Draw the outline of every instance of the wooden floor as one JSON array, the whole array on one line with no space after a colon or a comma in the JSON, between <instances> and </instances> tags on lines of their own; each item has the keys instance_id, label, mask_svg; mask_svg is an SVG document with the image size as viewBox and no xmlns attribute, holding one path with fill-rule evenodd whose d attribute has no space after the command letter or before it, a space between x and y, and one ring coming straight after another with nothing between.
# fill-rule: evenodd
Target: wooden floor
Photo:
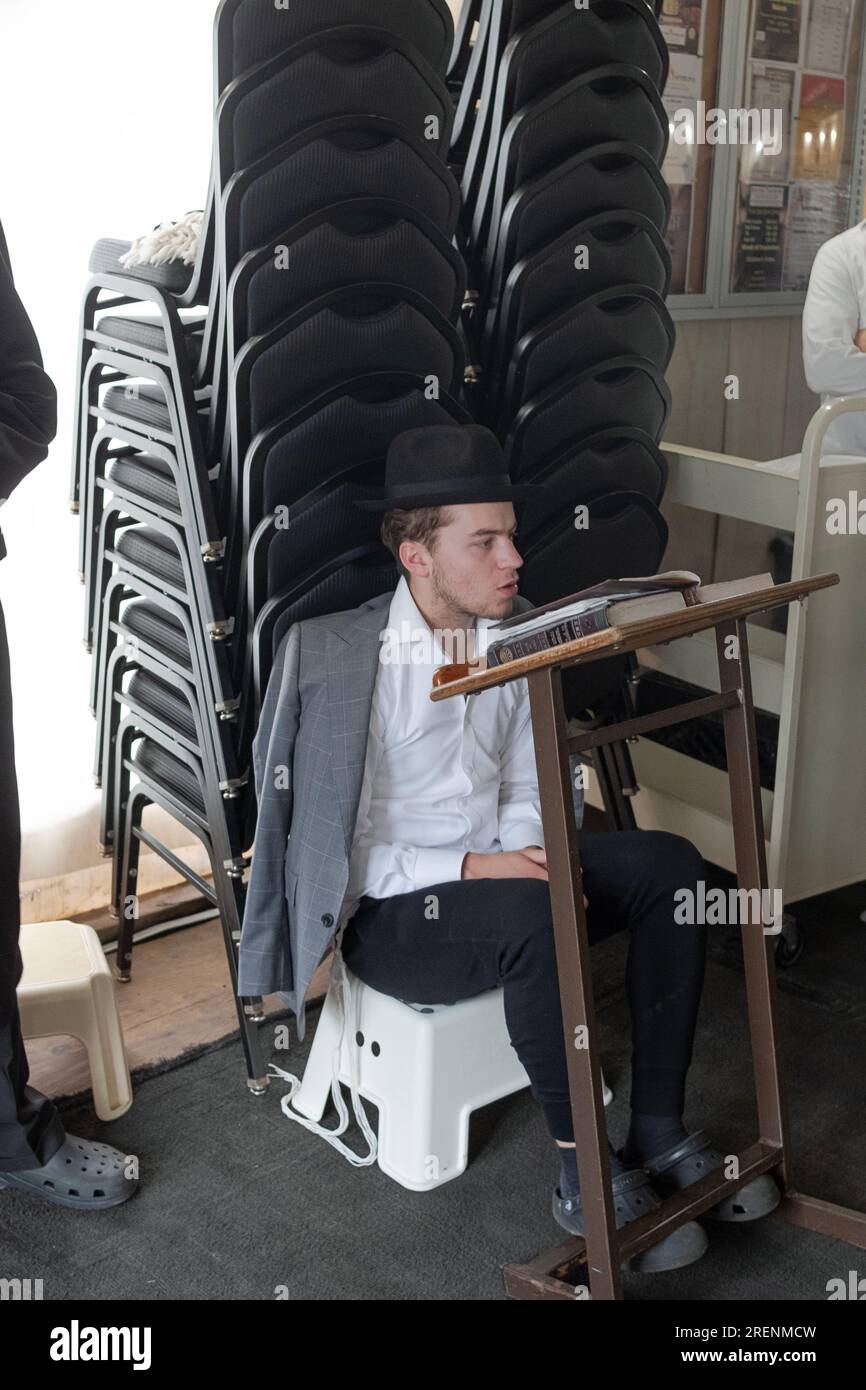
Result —
<instances>
[{"instance_id":1,"label":"wooden floor","mask_svg":"<svg viewBox=\"0 0 866 1390\"><path fill-rule=\"evenodd\" d=\"M191 1047L220 1039L237 1030L237 1019L219 921L215 919L135 946L131 980L128 984L115 983L130 1069L177 1057ZM33 1087L52 1097L71 1094L87 1088L91 1084L84 1045L69 1037L27 1040L26 1048ZM308 1000L326 993L331 957L321 965L310 986ZM269 996L265 1002L268 1015L285 1010L279 996Z\"/></svg>"}]
</instances>

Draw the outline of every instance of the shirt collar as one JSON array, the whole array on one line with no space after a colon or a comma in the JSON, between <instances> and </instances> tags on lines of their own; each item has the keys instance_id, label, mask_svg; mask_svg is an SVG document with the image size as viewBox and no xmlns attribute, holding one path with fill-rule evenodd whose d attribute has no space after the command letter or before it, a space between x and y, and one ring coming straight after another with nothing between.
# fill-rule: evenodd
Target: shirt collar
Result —
<instances>
[{"instance_id":1,"label":"shirt collar","mask_svg":"<svg viewBox=\"0 0 866 1390\"><path fill-rule=\"evenodd\" d=\"M401 576L390 605L387 629L389 642L401 651L415 643L430 642L433 664L445 664L450 660L444 652L438 639L417 606L405 576ZM484 617L476 617L478 655L486 655L487 643L487 630L496 620Z\"/></svg>"}]
</instances>

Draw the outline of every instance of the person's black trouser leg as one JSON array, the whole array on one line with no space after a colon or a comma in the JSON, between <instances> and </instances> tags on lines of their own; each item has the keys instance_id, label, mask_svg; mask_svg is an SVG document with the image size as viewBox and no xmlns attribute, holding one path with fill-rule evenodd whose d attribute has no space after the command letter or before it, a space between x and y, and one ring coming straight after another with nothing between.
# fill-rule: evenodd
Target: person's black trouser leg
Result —
<instances>
[{"instance_id":1,"label":"person's black trouser leg","mask_svg":"<svg viewBox=\"0 0 866 1390\"><path fill-rule=\"evenodd\" d=\"M348 967L366 984L392 996L419 1003L454 1003L501 984L509 1038L527 1072L553 1138L574 1142L549 890L546 881L531 879L451 881L384 899L364 898L343 934L343 957ZM705 874L703 859L688 839L660 831L596 833L581 831L580 844L584 890L589 901L587 928L590 943L627 928L630 934L626 982L632 1018L632 1109L645 1114L680 1115L684 1107L685 1080L690 1061L705 968L706 926L677 924L675 891L692 890Z\"/></svg>"},{"instance_id":2,"label":"person's black trouser leg","mask_svg":"<svg viewBox=\"0 0 866 1390\"><path fill-rule=\"evenodd\" d=\"M19 883L20 851L20 819L14 753L9 655L3 614L0 606L0 1172L23 1172L44 1166L65 1141L65 1130L53 1103L29 1085L29 1069L20 1029L16 990L23 971L19 946L20 920Z\"/></svg>"}]
</instances>

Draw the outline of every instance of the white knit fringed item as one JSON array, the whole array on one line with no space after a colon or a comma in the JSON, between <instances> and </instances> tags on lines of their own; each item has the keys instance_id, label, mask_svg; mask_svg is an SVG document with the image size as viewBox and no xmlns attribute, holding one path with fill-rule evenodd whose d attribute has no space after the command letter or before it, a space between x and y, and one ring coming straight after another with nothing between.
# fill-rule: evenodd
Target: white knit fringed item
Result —
<instances>
[{"instance_id":1,"label":"white knit fringed item","mask_svg":"<svg viewBox=\"0 0 866 1390\"><path fill-rule=\"evenodd\" d=\"M148 234L134 241L129 251L119 258L122 265L128 268L140 265L165 265L180 259L185 265L195 264L203 221L203 210L189 213L179 221L162 223Z\"/></svg>"}]
</instances>

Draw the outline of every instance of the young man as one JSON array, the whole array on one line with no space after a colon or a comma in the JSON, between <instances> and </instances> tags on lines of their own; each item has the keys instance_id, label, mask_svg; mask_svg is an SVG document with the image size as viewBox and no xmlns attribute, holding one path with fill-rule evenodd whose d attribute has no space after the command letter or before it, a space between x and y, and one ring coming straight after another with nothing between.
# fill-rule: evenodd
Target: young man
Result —
<instances>
[{"instance_id":1,"label":"young man","mask_svg":"<svg viewBox=\"0 0 866 1390\"><path fill-rule=\"evenodd\" d=\"M14 752L10 671L5 627L0 607L0 1187L15 1187L68 1207L93 1210L125 1201L137 1189L137 1180L125 1178L124 1155L115 1148L67 1134L52 1102L29 1085L29 1071L20 1029L16 990L21 977L19 884L20 824ZM5 239L0 226L0 505L37 464L45 459L56 431L57 401L55 386L44 370L34 329L15 289ZM7 553L0 534L0 560Z\"/></svg>"},{"instance_id":2,"label":"young man","mask_svg":"<svg viewBox=\"0 0 866 1390\"><path fill-rule=\"evenodd\" d=\"M520 680L461 699L433 702L428 698L437 666L483 652L487 626L532 605L517 597L522 559L516 547L514 504L533 489L512 486L496 436L480 427L439 426L409 431L395 439L387 458L385 495L362 503L383 513L382 536L403 570L397 589L354 610L295 624L277 655L255 744L259 820L240 955L239 994L279 992L295 1012L304 1037L304 995L337 928L344 962L357 977L379 991L416 1002L452 1003L501 984L508 1031L558 1149L560 1176L552 1212L566 1231L583 1233L548 882L527 684ZM629 929L627 984L633 1024L631 1126L622 1155L609 1152L619 1226L660 1203L650 1175L665 1192L677 1190L724 1161L703 1132L689 1135L682 1124L685 1086L703 980L706 928L674 922L675 893L705 877L702 857L689 841L664 832L582 833L580 841L590 941ZM678 1267L701 1257L708 1243L703 1227L692 1221L637 1258L632 1267L647 1271ZM765 1174L713 1210L719 1220L755 1219L779 1204L779 1188ZM426 910L432 894L438 905L434 921Z\"/></svg>"}]
</instances>

